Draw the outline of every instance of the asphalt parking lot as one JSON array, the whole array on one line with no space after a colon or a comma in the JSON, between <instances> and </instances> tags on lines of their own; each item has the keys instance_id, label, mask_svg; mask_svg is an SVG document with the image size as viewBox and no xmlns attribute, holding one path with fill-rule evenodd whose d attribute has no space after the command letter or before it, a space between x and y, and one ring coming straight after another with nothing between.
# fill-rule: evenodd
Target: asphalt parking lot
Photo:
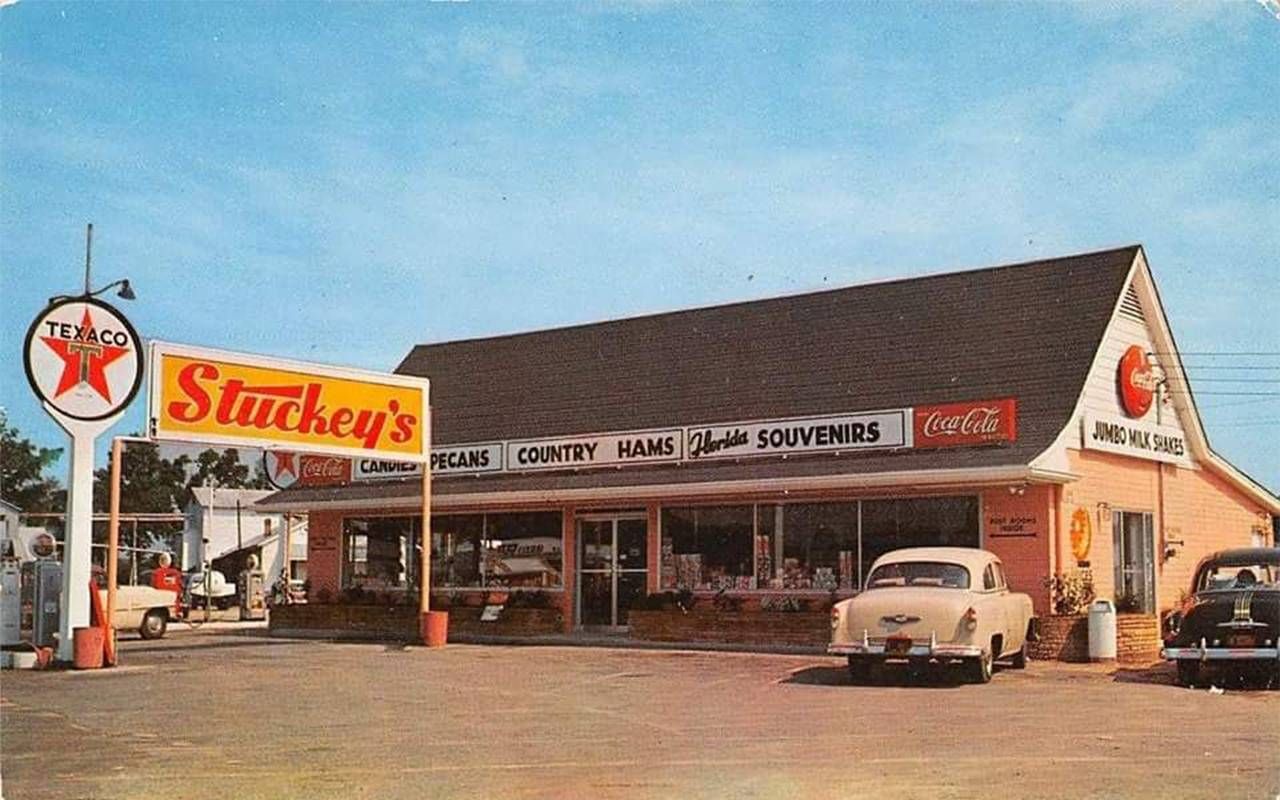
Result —
<instances>
[{"instance_id":1,"label":"asphalt parking lot","mask_svg":"<svg viewBox=\"0 0 1280 800\"><path fill-rule=\"evenodd\" d=\"M1100 667L1034 663L1025 671L1003 670L986 686L957 683L944 674L920 685L891 674L880 686L851 686L839 660L822 657L568 647L451 646L435 651L397 646L269 639L261 632L222 628L175 632L160 642L123 642L121 667L95 672L9 672L0 677L0 760L5 798L422 798L426 797L591 798L743 797L1274 798L1280 790L1280 691L1196 691L1176 688L1165 668L1111 672Z\"/></svg>"}]
</instances>

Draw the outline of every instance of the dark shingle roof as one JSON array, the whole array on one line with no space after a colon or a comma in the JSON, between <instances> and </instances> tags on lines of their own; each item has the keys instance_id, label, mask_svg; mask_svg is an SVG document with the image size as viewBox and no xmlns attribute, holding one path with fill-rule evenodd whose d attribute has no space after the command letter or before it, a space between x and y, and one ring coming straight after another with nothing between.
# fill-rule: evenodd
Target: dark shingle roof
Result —
<instances>
[{"instance_id":1,"label":"dark shingle roof","mask_svg":"<svg viewBox=\"0 0 1280 800\"><path fill-rule=\"evenodd\" d=\"M1100 252L512 335L415 346L396 371L431 378L434 442L438 445L836 413L1011 396L1018 400L1018 439L1011 446L874 453L613 470L437 479L444 493L667 483L773 476L1024 465L1049 446L1068 421L1139 246Z\"/></svg>"}]
</instances>

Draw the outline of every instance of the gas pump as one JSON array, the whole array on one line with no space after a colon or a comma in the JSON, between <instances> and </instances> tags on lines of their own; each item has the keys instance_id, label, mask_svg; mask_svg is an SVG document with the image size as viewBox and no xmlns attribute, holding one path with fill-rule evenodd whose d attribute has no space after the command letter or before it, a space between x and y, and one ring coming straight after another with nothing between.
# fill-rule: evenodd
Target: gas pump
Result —
<instances>
[{"instance_id":1,"label":"gas pump","mask_svg":"<svg viewBox=\"0 0 1280 800\"><path fill-rule=\"evenodd\" d=\"M21 640L21 563L13 553L10 540L3 540L6 552L0 553L0 646L18 645Z\"/></svg>"},{"instance_id":2,"label":"gas pump","mask_svg":"<svg viewBox=\"0 0 1280 800\"><path fill-rule=\"evenodd\" d=\"M237 589L239 597L240 620L262 620L266 618L266 595L265 576L262 571L258 569L258 561L256 556L250 555L246 561L246 569L240 573Z\"/></svg>"}]
</instances>

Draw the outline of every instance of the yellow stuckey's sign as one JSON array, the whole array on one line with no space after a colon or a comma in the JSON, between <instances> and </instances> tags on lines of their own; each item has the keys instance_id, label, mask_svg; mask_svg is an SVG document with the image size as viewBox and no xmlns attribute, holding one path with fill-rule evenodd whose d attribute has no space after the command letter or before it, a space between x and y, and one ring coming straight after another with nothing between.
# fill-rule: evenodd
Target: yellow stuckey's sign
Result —
<instances>
[{"instance_id":1,"label":"yellow stuckey's sign","mask_svg":"<svg viewBox=\"0 0 1280 800\"><path fill-rule=\"evenodd\" d=\"M429 457L428 386L426 379L360 371L154 342L151 351L150 433L153 438L199 442L424 461Z\"/></svg>"}]
</instances>

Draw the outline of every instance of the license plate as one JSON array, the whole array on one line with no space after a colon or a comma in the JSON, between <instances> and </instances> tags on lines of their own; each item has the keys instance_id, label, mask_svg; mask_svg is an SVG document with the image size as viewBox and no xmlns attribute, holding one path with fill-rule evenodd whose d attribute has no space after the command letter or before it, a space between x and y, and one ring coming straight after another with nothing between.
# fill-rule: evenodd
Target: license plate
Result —
<instances>
[{"instance_id":1,"label":"license plate","mask_svg":"<svg viewBox=\"0 0 1280 800\"><path fill-rule=\"evenodd\" d=\"M912 644L912 639L905 637L889 637L886 641L886 652L892 654L905 654L909 652Z\"/></svg>"},{"instance_id":2,"label":"license plate","mask_svg":"<svg viewBox=\"0 0 1280 800\"><path fill-rule=\"evenodd\" d=\"M1231 647L1241 647L1250 648L1255 646L1256 640L1252 634L1234 634L1228 637L1228 645Z\"/></svg>"}]
</instances>

